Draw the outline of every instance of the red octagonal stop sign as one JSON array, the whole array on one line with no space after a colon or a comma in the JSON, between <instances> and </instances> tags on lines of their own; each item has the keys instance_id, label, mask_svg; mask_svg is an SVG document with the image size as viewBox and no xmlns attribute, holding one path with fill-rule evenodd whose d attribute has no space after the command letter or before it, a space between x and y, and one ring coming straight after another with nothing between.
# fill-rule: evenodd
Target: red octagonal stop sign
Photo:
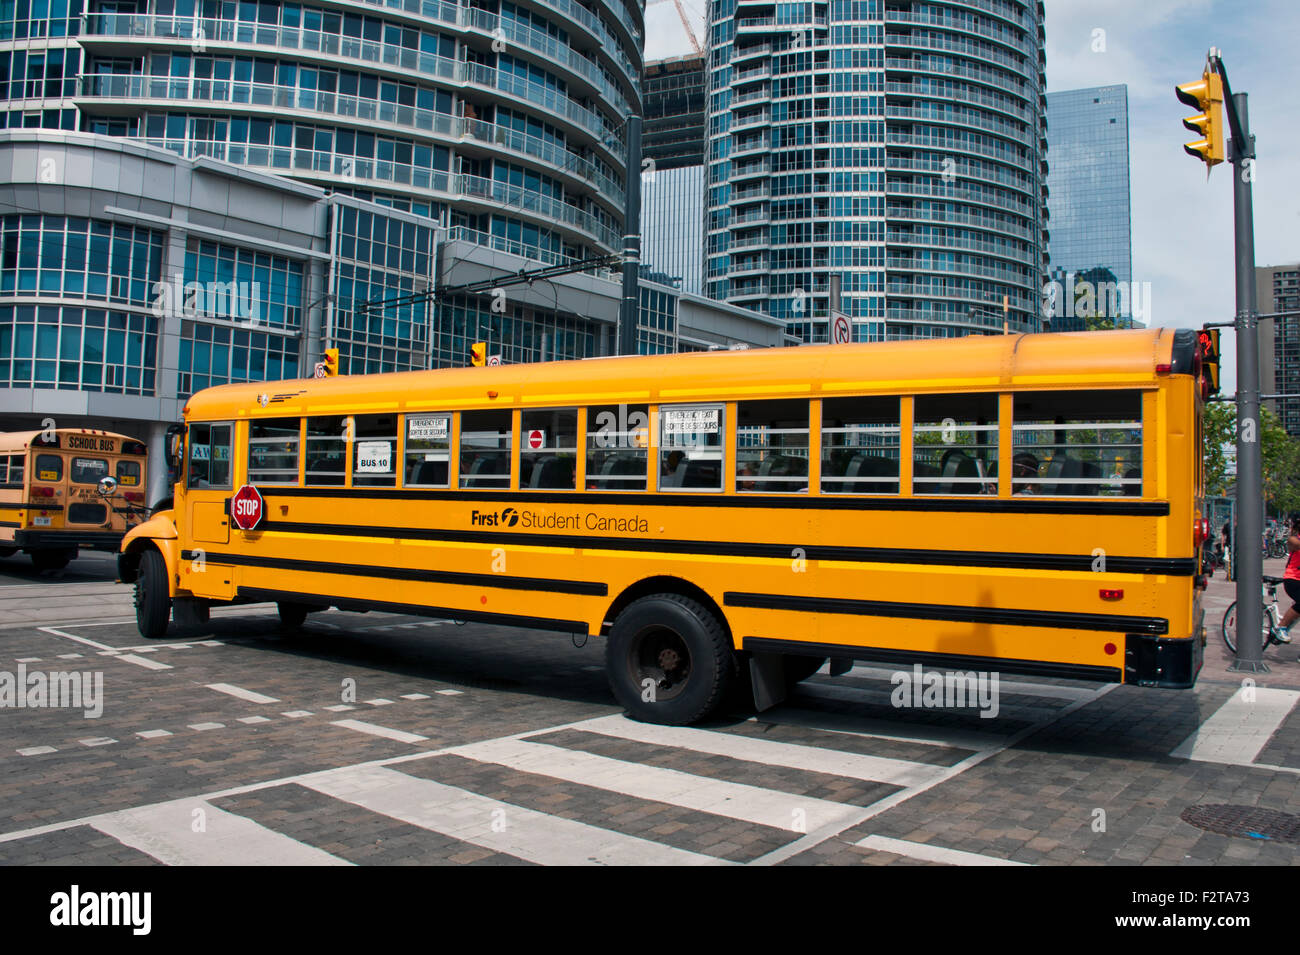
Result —
<instances>
[{"instance_id":1,"label":"red octagonal stop sign","mask_svg":"<svg viewBox=\"0 0 1300 955\"><path fill-rule=\"evenodd\" d=\"M262 496L253 485L243 485L236 491L231 500L231 514L232 520L236 527L242 530L249 531L255 529L263 516L264 504Z\"/></svg>"}]
</instances>

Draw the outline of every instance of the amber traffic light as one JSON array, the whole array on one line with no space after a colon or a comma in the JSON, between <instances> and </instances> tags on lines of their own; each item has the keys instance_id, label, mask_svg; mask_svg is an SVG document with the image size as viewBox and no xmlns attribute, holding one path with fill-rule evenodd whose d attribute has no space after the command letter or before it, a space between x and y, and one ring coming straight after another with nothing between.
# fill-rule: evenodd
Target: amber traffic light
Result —
<instances>
[{"instance_id":1,"label":"amber traffic light","mask_svg":"<svg viewBox=\"0 0 1300 955\"><path fill-rule=\"evenodd\" d=\"M1222 78L1207 67L1200 81L1182 84L1176 87L1176 95L1181 102L1190 107L1200 110L1199 114L1182 120L1185 127L1199 134L1203 138L1183 146L1187 153L1203 161L1209 167L1224 161L1226 157L1223 132L1224 113Z\"/></svg>"}]
</instances>

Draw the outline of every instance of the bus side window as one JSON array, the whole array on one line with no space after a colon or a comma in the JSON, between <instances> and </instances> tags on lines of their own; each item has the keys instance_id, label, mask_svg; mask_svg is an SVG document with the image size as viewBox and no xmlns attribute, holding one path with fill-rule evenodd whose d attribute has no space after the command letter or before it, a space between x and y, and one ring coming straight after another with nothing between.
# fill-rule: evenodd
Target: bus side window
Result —
<instances>
[{"instance_id":1,"label":"bus side window","mask_svg":"<svg viewBox=\"0 0 1300 955\"><path fill-rule=\"evenodd\" d=\"M341 486L345 484L347 464L348 425L346 416L308 417L304 452L305 456L305 482L307 486Z\"/></svg>"},{"instance_id":2,"label":"bus side window","mask_svg":"<svg viewBox=\"0 0 1300 955\"><path fill-rule=\"evenodd\" d=\"M899 397L890 396L829 398L823 400L821 489L823 493L893 494L899 493L901 418Z\"/></svg>"},{"instance_id":3,"label":"bus side window","mask_svg":"<svg viewBox=\"0 0 1300 955\"><path fill-rule=\"evenodd\" d=\"M9 463L11 456L7 455L0 455L0 487L5 487L9 486Z\"/></svg>"},{"instance_id":4,"label":"bus side window","mask_svg":"<svg viewBox=\"0 0 1300 955\"><path fill-rule=\"evenodd\" d=\"M721 404L683 406L661 406L659 412L661 433L658 490L682 489L719 491L723 489L722 466L723 462L724 408Z\"/></svg>"},{"instance_id":5,"label":"bus side window","mask_svg":"<svg viewBox=\"0 0 1300 955\"><path fill-rule=\"evenodd\" d=\"M1055 392L1015 394L1013 406L1013 452L1016 469L1013 478L1013 493L1067 496L1140 496L1142 492L1142 401L1141 391L1098 391L1083 393Z\"/></svg>"},{"instance_id":6,"label":"bus side window","mask_svg":"<svg viewBox=\"0 0 1300 955\"><path fill-rule=\"evenodd\" d=\"M119 485L126 488L135 489L140 488L141 468L139 461L129 460L119 460L116 464L116 477Z\"/></svg>"},{"instance_id":7,"label":"bus side window","mask_svg":"<svg viewBox=\"0 0 1300 955\"><path fill-rule=\"evenodd\" d=\"M506 410L496 411L465 411L460 414L460 456L459 471L461 487L506 489L510 486L511 460L512 413Z\"/></svg>"},{"instance_id":8,"label":"bus side window","mask_svg":"<svg viewBox=\"0 0 1300 955\"><path fill-rule=\"evenodd\" d=\"M435 415L406 415L405 466L404 487L449 487L450 435L451 416L447 414Z\"/></svg>"},{"instance_id":9,"label":"bus side window","mask_svg":"<svg viewBox=\"0 0 1300 955\"><path fill-rule=\"evenodd\" d=\"M358 415L354 417L354 436L352 458L353 486L396 487L396 456L398 419L396 414L377 414L373 415Z\"/></svg>"},{"instance_id":10,"label":"bus side window","mask_svg":"<svg viewBox=\"0 0 1300 955\"><path fill-rule=\"evenodd\" d=\"M805 399L738 402L737 407L736 438L736 490L742 492L778 493L783 492L804 492L808 491L809 449L809 402Z\"/></svg>"},{"instance_id":11,"label":"bus side window","mask_svg":"<svg viewBox=\"0 0 1300 955\"><path fill-rule=\"evenodd\" d=\"M588 409L586 451L586 481L588 489L605 490L646 491L647 485L649 432L648 406L644 404L629 405L592 406Z\"/></svg>"},{"instance_id":12,"label":"bus side window","mask_svg":"<svg viewBox=\"0 0 1300 955\"><path fill-rule=\"evenodd\" d=\"M190 428L188 468L185 477L185 486L196 488L230 488L230 460L231 426L227 424L191 424Z\"/></svg>"},{"instance_id":13,"label":"bus side window","mask_svg":"<svg viewBox=\"0 0 1300 955\"><path fill-rule=\"evenodd\" d=\"M577 445L577 410L572 408L561 409L525 410L521 415L520 488L571 490L575 489ZM524 473L528 473L528 481L524 480Z\"/></svg>"},{"instance_id":14,"label":"bus side window","mask_svg":"<svg viewBox=\"0 0 1300 955\"><path fill-rule=\"evenodd\" d=\"M8 483L12 486L22 487L25 479L25 474L26 456L20 454L10 456Z\"/></svg>"},{"instance_id":15,"label":"bus side window","mask_svg":"<svg viewBox=\"0 0 1300 955\"><path fill-rule=\"evenodd\" d=\"M925 395L915 397L913 494L982 495L997 496L998 422L998 394L958 394L954 395Z\"/></svg>"},{"instance_id":16,"label":"bus side window","mask_svg":"<svg viewBox=\"0 0 1300 955\"><path fill-rule=\"evenodd\" d=\"M247 479L250 484L279 485L296 485L298 481L299 447L299 434L300 420L296 418L252 419L249 424Z\"/></svg>"}]
</instances>

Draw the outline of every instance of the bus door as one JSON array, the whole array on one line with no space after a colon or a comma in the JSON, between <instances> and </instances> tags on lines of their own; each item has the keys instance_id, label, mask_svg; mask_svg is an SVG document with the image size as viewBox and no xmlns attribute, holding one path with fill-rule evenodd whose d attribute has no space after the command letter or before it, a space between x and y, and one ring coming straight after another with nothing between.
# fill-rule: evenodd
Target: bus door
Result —
<instances>
[{"instance_id":1,"label":"bus door","mask_svg":"<svg viewBox=\"0 0 1300 955\"><path fill-rule=\"evenodd\" d=\"M232 458L233 425L229 423L196 423L190 425L187 446L185 489L187 526L191 537L197 543L228 544L230 535L230 521L227 503L233 491L231 462Z\"/></svg>"},{"instance_id":2,"label":"bus door","mask_svg":"<svg viewBox=\"0 0 1300 955\"><path fill-rule=\"evenodd\" d=\"M65 508L68 502L66 469L64 454L58 450L38 448L33 441L29 461L29 502L34 506L28 509L28 527L40 530L58 529L64 526Z\"/></svg>"}]
</instances>

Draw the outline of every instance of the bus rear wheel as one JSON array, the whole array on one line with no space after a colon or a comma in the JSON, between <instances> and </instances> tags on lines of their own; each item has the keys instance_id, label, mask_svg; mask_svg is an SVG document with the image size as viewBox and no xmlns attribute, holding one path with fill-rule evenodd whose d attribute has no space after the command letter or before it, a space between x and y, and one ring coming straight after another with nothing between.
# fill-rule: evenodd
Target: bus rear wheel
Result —
<instances>
[{"instance_id":1,"label":"bus rear wheel","mask_svg":"<svg viewBox=\"0 0 1300 955\"><path fill-rule=\"evenodd\" d=\"M606 644L606 668L613 694L630 716L641 721L671 725L686 725L702 719L714 710L726 696L734 675L733 650L722 624L710 610L695 600L668 592L640 598L625 608L615 620Z\"/></svg>"},{"instance_id":2,"label":"bus rear wheel","mask_svg":"<svg viewBox=\"0 0 1300 955\"><path fill-rule=\"evenodd\" d=\"M31 553L31 557L34 565L39 571L64 569L77 555L77 550L73 548L38 550Z\"/></svg>"},{"instance_id":3,"label":"bus rear wheel","mask_svg":"<svg viewBox=\"0 0 1300 955\"><path fill-rule=\"evenodd\" d=\"M304 604L285 602L278 602L277 607L281 624L284 629L294 631L301 629L311 608Z\"/></svg>"},{"instance_id":4,"label":"bus rear wheel","mask_svg":"<svg viewBox=\"0 0 1300 955\"><path fill-rule=\"evenodd\" d=\"M138 630L143 637L150 639L162 638L167 632L171 609L171 604L165 563L161 554L153 548L142 554L135 583L135 603Z\"/></svg>"}]
</instances>

